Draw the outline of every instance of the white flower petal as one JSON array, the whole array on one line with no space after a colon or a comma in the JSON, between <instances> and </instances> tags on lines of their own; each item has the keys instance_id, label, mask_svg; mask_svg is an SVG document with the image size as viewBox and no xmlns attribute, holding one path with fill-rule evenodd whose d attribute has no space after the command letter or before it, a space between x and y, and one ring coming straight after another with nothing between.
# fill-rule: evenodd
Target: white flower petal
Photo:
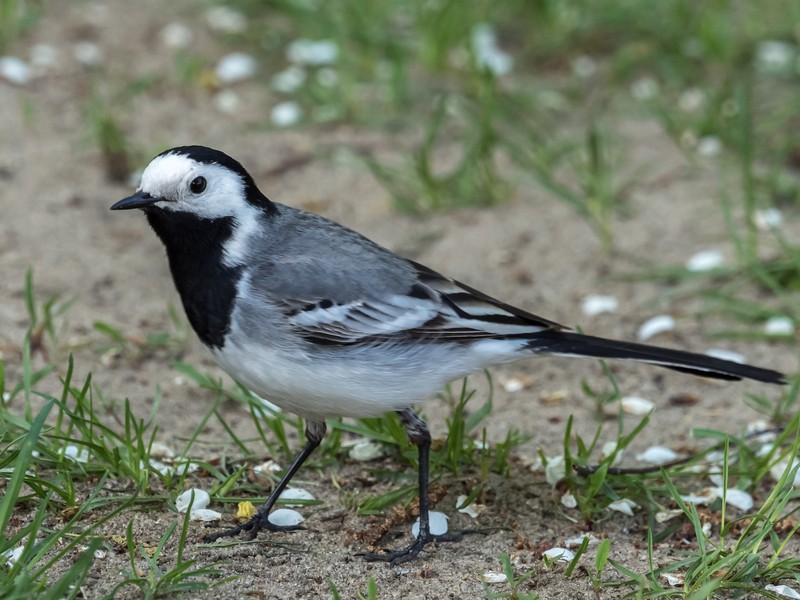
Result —
<instances>
[{"instance_id":1,"label":"white flower petal","mask_svg":"<svg viewBox=\"0 0 800 600\"><path fill-rule=\"evenodd\" d=\"M585 316L595 316L603 313L616 311L619 305L618 301L614 296L590 295L585 298L582 304L582 311Z\"/></svg>"},{"instance_id":2,"label":"white flower petal","mask_svg":"<svg viewBox=\"0 0 800 600\"><path fill-rule=\"evenodd\" d=\"M303 112L301 106L296 102L290 101L286 101L277 104L272 108L271 115L271 120L273 124L279 127L288 127L296 124L301 120Z\"/></svg>"},{"instance_id":3,"label":"white flower petal","mask_svg":"<svg viewBox=\"0 0 800 600\"><path fill-rule=\"evenodd\" d=\"M484 573L480 576L480 580L486 583L492 584L493 583L503 583L507 582L507 577L505 573L488 571Z\"/></svg>"},{"instance_id":4,"label":"white flower petal","mask_svg":"<svg viewBox=\"0 0 800 600\"><path fill-rule=\"evenodd\" d=\"M315 500L315 497L308 491L302 488L287 488L280 494L279 498L283 500ZM284 506L303 506L303 504L297 504L285 503Z\"/></svg>"},{"instance_id":5,"label":"white flower petal","mask_svg":"<svg viewBox=\"0 0 800 600\"><path fill-rule=\"evenodd\" d=\"M643 77L636 80L631 86L630 90L633 97L639 101L647 101L656 97L659 92L659 87L657 82L653 79L649 77Z\"/></svg>"},{"instance_id":6,"label":"white flower petal","mask_svg":"<svg viewBox=\"0 0 800 600\"><path fill-rule=\"evenodd\" d=\"M491 25L487 23L479 23L473 28L471 37L472 47L474 53L476 65L481 68L484 68L496 75L501 76L509 73L513 66L513 58L498 47L495 33Z\"/></svg>"},{"instance_id":7,"label":"white flower petal","mask_svg":"<svg viewBox=\"0 0 800 600\"><path fill-rule=\"evenodd\" d=\"M448 532L448 521L449 517L443 513L435 511L429 511L429 517L430 531L432 535L442 535ZM415 538L419 535L420 525L419 517L412 526L412 534Z\"/></svg>"},{"instance_id":8,"label":"white flower petal","mask_svg":"<svg viewBox=\"0 0 800 600\"><path fill-rule=\"evenodd\" d=\"M685 578L683 574L663 573L660 577L665 580L669 587L677 587L683 585Z\"/></svg>"},{"instance_id":9,"label":"white flower petal","mask_svg":"<svg viewBox=\"0 0 800 600\"><path fill-rule=\"evenodd\" d=\"M184 492L177 497L175 501L176 508L179 513L185 513L191 502L191 511L193 512L204 509L207 507L210 502L210 497L207 491L197 488L193 488ZM192 494L194 494L194 500L192 503Z\"/></svg>"},{"instance_id":10,"label":"white flower petal","mask_svg":"<svg viewBox=\"0 0 800 600\"><path fill-rule=\"evenodd\" d=\"M149 462L150 466L157 472L165 476L170 475L174 472L174 467L170 465L165 464L155 459L150 458Z\"/></svg>"},{"instance_id":11,"label":"white flower petal","mask_svg":"<svg viewBox=\"0 0 800 600\"><path fill-rule=\"evenodd\" d=\"M616 452L616 454L612 464L615 465L619 464L622 460L624 456L624 450L617 451L618 444L617 441L608 441L603 444L600 456L602 460L610 456Z\"/></svg>"},{"instance_id":12,"label":"white flower petal","mask_svg":"<svg viewBox=\"0 0 800 600\"><path fill-rule=\"evenodd\" d=\"M719 155L723 148L722 142L717 136L704 136L698 142L696 150L699 155L706 157L714 157Z\"/></svg>"},{"instance_id":13,"label":"white flower petal","mask_svg":"<svg viewBox=\"0 0 800 600\"><path fill-rule=\"evenodd\" d=\"M304 517L298 512L292 509L282 508L273 510L269 515L268 518L272 524L280 526L291 526L296 525L304 521Z\"/></svg>"},{"instance_id":14,"label":"white flower petal","mask_svg":"<svg viewBox=\"0 0 800 600\"><path fill-rule=\"evenodd\" d=\"M659 523L664 523L678 516L683 514L683 511L679 509L673 509L666 511L661 511L657 512L655 516L655 520Z\"/></svg>"},{"instance_id":15,"label":"white flower petal","mask_svg":"<svg viewBox=\"0 0 800 600\"><path fill-rule=\"evenodd\" d=\"M217 78L221 83L226 84L234 83L248 79L252 77L256 74L258 68L258 64L255 58L248 54L240 52L234 52L221 58L217 64L215 71Z\"/></svg>"},{"instance_id":16,"label":"white flower petal","mask_svg":"<svg viewBox=\"0 0 800 600\"><path fill-rule=\"evenodd\" d=\"M334 64L338 58L339 52L338 44L332 40L312 40L301 38L290 43L286 51L288 60L293 63L314 66L319 66Z\"/></svg>"},{"instance_id":17,"label":"white flower petal","mask_svg":"<svg viewBox=\"0 0 800 600\"><path fill-rule=\"evenodd\" d=\"M225 33L234 34L244 32L247 26L247 21L245 16L240 12L227 6L219 5L208 9L205 14L207 24L213 30Z\"/></svg>"},{"instance_id":18,"label":"white flower petal","mask_svg":"<svg viewBox=\"0 0 800 600\"><path fill-rule=\"evenodd\" d=\"M703 493L695 494L681 495L681 499L685 504L707 505L713 502L718 497L714 488L709 488L701 492Z\"/></svg>"},{"instance_id":19,"label":"white flower petal","mask_svg":"<svg viewBox=\"0 0 800 600\"><path fill-rule=\"evenodd\" d=\"M275 74L271 79L271 87L278 92L289 94L295 92L303 85L307 78L307 74L304 69L296 65L292 65L286 69Z\"/></svg>"},{"instance_id":20,"label":"white flower petal","mask_svg":"<svg viewBox=\"0 0 800 600\"><path fill-rule=\"evenodd\" d=\"M1 556L5 559L5 564L11 567L20 559L22 555L25 547L21 545L11 549L4 551Z\"/></svg>"},{"instance_id":21,"label":"white flower petal","mask_svg":"<svg viewBox=\"0 0 800 600\"><path fill-rule=\"evenodd\" d=\"M548 458L545 470L546 480L549 485L553 486L565 477L565 460L563 455Z\"/></svg>"},{"instance_id":22,"label":"white flower petal","mask_svg":"<svg viewBox=\"0 0 800 600\"><path fill-rule=\"evenodd\" d=\"M672 449L662 446L651 446L641 453L636 455L636 459L640 461L652 464L659 465L675 460L678 456Z\"/></svg>"},{"instance_id":23,"label":"white flower petal","mask_svg":"<svg viewBox=\"0 0 800 600\"><path fill-rule=\"evenodd\" d=\"M160 35L161 40L164 45L170 48L185 48L189 47L193 39L193 34L190 28L185 24L178 22L173 22L168 24L161 30Z\"/></svg>"},{"instance_id":24,"label":"white flower petal","mask_svg":"<svg viewBox=\"0 0 800 600\"><path fill-rule=\"evenodd\" d=\"M349 453L349 457L354 460L364 462L374 460L380 457L385 453L382 445L374 441L367 439L358 442L351 447Z\"/></svg>"},{"instance_id":25,"label":"white flower petal","mask_svg":"<svg viewBox=\"0 0 800 600\"><path fill-rule=\"evenodd\" d=\"M782 226L784 221L783 214L779 209L772 207L764 209L757 209L754 213L754 223L757 228L762 231L766 231L778 229Z\"/></svg>"},{"instance_id":26,"label":"white flower petal","mask_svg":"<svg viewBox=\"0 0 800 600\"><path fill-rule=\"evenodd\" d=\"M278 463L270 459L261 464L254 467L253 470L257 473L261 474L268 475L272 473L276 473L281 471L284 469Z\"/></svg>"},{"instance_id":27,"label":"white flower petal","mask_svg":"<svg viewBox=\"0 0 800 600\"><path fill-rule=\"evenodd\" d=\"M637 415L646 415L654 411L655 405L652 401L636 396L626 396L620 400L623 411L628 414Z\"/></svg>"},{"instance_id":28,"label":"white flower petal","mask_svg":"<svg viewBox=\"0 0 800 600\"><path fill-rule=\"evenodd\" d=\"M714 250L707 250L696 253L688 259L685 265L688 270L694 272L701 272L710 271L724 266L725 262L725 258L721 252Z\"/></svg>"},{"instance_id":29,"label":"white flower petal","mask_svg":"<svg viewBox=\"0 0 800 600\"><path fill-rule=\"evenodd\" d=\"M756 66L760 71L768 73L785 73L791 69L797 53L795 46L784 41L766 40L758 43L756 47L755 58Z\"/></svg>"},{"instance_id":30,"label":"white flower petal","mask_svg":"<svg viewBox=\"0 0 800 600\"><path fill-rule=\"evenodd\" d=\"M102 52L99 46L93 42L84 41L78 42L73 46L73 56L82 64L90 67L99 65L102 61Z\"/></svg>"},{"instance_id":31,"label":"white flower petal","mask_svg":"<svg viewBox=\"0 0 800 600\"><path fill-rule=\"evenodd\" d=\"M796 457L791 460L787 457L778 462L770 469L770 473L774 480L778 481L788 469L794 469L797 465L798 460ZM792 485L795 487L800 487L800 469L797 469Z\"/></svg>"},{"instance_id":32,"label":"white flower petal","mask_svg":"<svg viewBox=\"0 0 800 600\"><path fill-rule=\"evenodd\" d=\"M668 315L659 315L649 319L641 325L637 333L637 338L641 341L649 339L661 333L674 330L675 326L675 322L674 318Z\"/></svg>"},{"instance_id":33,"label":"white flower petal","mask_svg":"<svg viewBox=\"0 0 800 600\"><path fill-rule=\"evenodd\" d=\"M220 520L222 516L220 512L214 510L208 509L202 508L204 509L192 510L190 516L190 520L196 521L211 522Z\"/></svg>"},{"instance_id":34,"label":"white flower petal","mask_svg":"<svg viewBox=\"0 0 800 600\"><path fill-rule=\"evenodd\" d=\"M467 515L474 519L477 518L479 513L474 502L466 506L461 507L468 497L465 495L460 495L456 500L455 506L458 511Z\"/></svg>"},{"instance_id":35,"label":"white flower petal","mask_svg":"<svg viewBox=\"0 0 800 600\"><path fill-rule=\"evenodd\" d=\"M788 598L795 599L800 599L800 592L786 585L777 585L767 584L764 589L767 591L771 591L777 594Z\"/></svg>"},{"instance_id":36,"label":"white flower petal","mask_svg":"<svg viewBox=\"0 0 800 600\"><path fill-rule=\"evenodd\" d=\"M638 504L633 501L629 499L624 498L613 502L609 504L607 508L614 511L620 512L628 516L633 516L633 509L638 508Z\"/></svg>"},{"instance_id":37,"label":"white flower petal","mask_svg":"<svg viewBox=\"0 0 800 600\"><path fill-rule=\"evenodd\" d=\"M14 56L4 56L0 58L0 78L4 79L9 82L18 85L26 85L30 80L32 75L30 66L26 62L19 58Z\"/></svg>"},{"instance_id":38,"label":"white flower petal","mask_svg":"<svg viewBox=\"0 0 800 600\"><path fill-rule=\"evenodd\" d=\"M236 113L241 103L239 95L234 90L226 88L221 90L214 95L213 100L216 109L222 113L230 115Z\"/></svg>"},{"instance_id":39,"label":"white flower petal","mask_svg":"<svg viewBox=\"0 0 800 600\"><path fill-rule=\"evenodd\" d=\"M795 330L795 325L793 320L787 316L772 316L764 323L764 333L773 336L789 336L794 334Z\"/></svg>"},{"instance_id":40,"label":"white flower petal","mask_svg":"<svg viewBox=\"0 0 800 600\"><path fill-rule=\"evenodd\" d=\"M89 459L89 453L87 448L78 446L74 444L68 444L63 448L62 453L65 457L75 462L83 463L87 463Z\"/></svg>"},{"instance_id":41,"label":"white flower petal","mask_svg":"<svg viewBox=\"0 0 800 600\"><path fill-rule=\"evenodd\" d=\"M686 112L694 112L701 108L705 102L705 93L700 88L689 88L680 94L678 101L680 108Z\"/></svg>"},{"instance_id":42,"label":"white flower petal","mask_svg":"<svg viewBox=\"0 0 800 600\"><path fill-rule=\"evenodd\" d=\"M563 562L570 563L574 558L575 554L570 550L566 548L554 547L543 552L543 555L549 559L554 562Z\"/></svg>"},{"instance_id":43,"label":"white flower petal","mask_svg":"<svg viewBox=\"0 0 800 600\"><path fill-rule=\"evenodd\" d=\"M745 491L734 488L726 488L725 493L726 503L743 511L748 511L753 507L754 501L751 495ZM723 498L723 488L718 487L714 489L714 491L718 498Z\"/></svg>"}]
</instances>

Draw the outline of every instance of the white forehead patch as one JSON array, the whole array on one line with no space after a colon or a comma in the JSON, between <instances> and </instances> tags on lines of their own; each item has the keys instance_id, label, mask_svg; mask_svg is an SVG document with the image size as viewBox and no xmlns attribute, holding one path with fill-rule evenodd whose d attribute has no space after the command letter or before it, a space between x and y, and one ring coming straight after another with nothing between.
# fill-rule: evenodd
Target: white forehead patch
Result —
<instances>
[{"instance_id":1,"label":"white forehead patch","mask_svg":"<svg viewBox=\"0 0 800 600\"><path fill-rule=\"evenodd\" d=\"M155 157L143 172L140 186L140 190L153 196L173 200L177 200L184 182L193 179L200 170L201 165L195 161L185 156L177 154L169 154Z\"/></svg>"}]
</instances>

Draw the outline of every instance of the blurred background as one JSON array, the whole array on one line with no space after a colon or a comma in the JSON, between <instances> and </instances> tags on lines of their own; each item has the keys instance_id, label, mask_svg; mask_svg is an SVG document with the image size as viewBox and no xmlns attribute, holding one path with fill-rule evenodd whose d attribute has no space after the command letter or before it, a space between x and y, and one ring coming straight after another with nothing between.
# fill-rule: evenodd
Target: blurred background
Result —
<instances>
[{"instance_id":1,"label":"blurred background","mask_svg":"<svg viewBox=\"0 0 800 600\"><path fill-rule=\"evenodd\" d=\"M169 519L175 493L189 481L139 466L150 459L148 435L173 445L177 456L203 459L215 502L236 492L260 494L264 487L233 485L241 473L224 458L272 455L285 462L301 425L251 408L256 400L224 378L188 329L159 243L140 215L111 214L107 207L132 191L149 159L169 147L195 143L216 147L240 160L269 198L328 216L411 258L542 316L595 333L713 352L794 373L797 369L796 325L800 319L800 4L795 0L667 0L652 2L629 0L412 0L48 1L0 0L0 379L5 466L24 455L20 441L49 397L61 398L59 422L84 423L42 436L43 470L58 465L51 488L91 491L101 473L112 473L145 496L163 503L161 518ZM758 388L722 387L643 369L554 360L502 367L492 383L479 375L469 381L479 400L492 399L464 439L497 444L491 469L476 456L436 455L434 473L461 473L459 465L484 465L476 498L487 503L488 477L541 466L578 436L588 440L625 394L648 395L664 407L657 426L625 444L695 447L689 429L706 425L740 433L754 422L785 427L796 416L797 383L784 394ZM547 522L558 497L518 489L535 524L519 525L517 545L539 559L536 548L568 538L570 518ZM314 593L327 593L328 581L359 590L369 577L401 598L414 591L360 566L337 575L311 557L306 568L326 573ZM335 464L350 433L403 444L389 424L369 423L338 430L318 461L320 469ZM450 433L460 394L455 392L424 408L439 436ZM342 499L323 476L317 495L333 506L359 507L350 523L381 511L355 495ZM623 493L598 484L590 496L576 494L585 524ZM483 556L457 555L461 567L477 570L515 544L513 537L487 540ZM433 593L480 594L449 564ZM633 568L642 557L619 526L614 546ZM539 578L553 594L578 597L572 581ZM88 466L64 459L66 440L88 450ZM625 483L625 494L647 496L656 484L644 479ZM776 462L771 458L739 487L753 490ZM59 495L59 508L81 506L81 493ZM413 481L403 494L379 503L381 509L413 497ZM285 585L275 597L302 596L306 589ZM94 417L76 416L90 392ZM12 525L1 552L23 538ZM138 419L148 434L137 434L124 425ZM602 434L613 438L636 423L629 422ZM258 580L232 588L241 594L264 583ZM113 589L113 578L94 588L100 596ZM566 473L571 492L586 481ZM392 450L412 466L413 451ZM585 463L596 446L579 445ZM61 562L40 572L70 572ZM255 417L272 424L264 437ZM31 511L16 524L37 524ZM46 484L26 498L42 500ZM101 429L108 449L92 438ZM586 581L580 593L599 589ZM0 526L11 517L0 508Z\"/></svg>"}]
</instances>

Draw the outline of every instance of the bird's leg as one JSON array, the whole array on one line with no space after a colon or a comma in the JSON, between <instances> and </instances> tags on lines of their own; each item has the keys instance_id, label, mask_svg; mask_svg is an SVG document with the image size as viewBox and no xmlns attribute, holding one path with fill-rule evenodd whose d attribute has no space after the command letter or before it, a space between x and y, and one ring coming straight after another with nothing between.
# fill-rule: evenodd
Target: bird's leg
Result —
<instances>
[{"instance_id":1,"label":"bird's leg","mask_svg":"<svg viewBox=\"0 0 800 600\"><path fill-rule=\"evenodd\" d=\"M359 555L369 562L378 561L387 562L394 565L406 562L415 559L427 544L434 541L459 541L463 536L463 532L440 535L431 535L430 528L428 495L429 475L429 457L431 442L430 432L424 421L410 409L406 409L397 412L405 428L409 439L418 449L418 473L420 526L418 535L414 542L404 549L396 550L386 550L380 553L363 553Z\"/></svg>"},{"instance_id":2,"label":"bird's leg","mask_svg":"<svg viewBox=\"0 0 800 600\"><path fill-rule=\"evenodd\" d=\"M307 442L303 448L296 456L292 464L275 487L266 501L249 521L221 532L210 534L204 537L204 542L212 542L223 537L235 536L244 531L248 532L248 539L254 539L259 530L280 531L291 531L305 529L298 525L276 525L270 522L268 516L279 497L290 481L306 460L319 445L326 432L326 425L324 421L310 420L306 422L305 435Z\"/></svg>"}]
</instances>

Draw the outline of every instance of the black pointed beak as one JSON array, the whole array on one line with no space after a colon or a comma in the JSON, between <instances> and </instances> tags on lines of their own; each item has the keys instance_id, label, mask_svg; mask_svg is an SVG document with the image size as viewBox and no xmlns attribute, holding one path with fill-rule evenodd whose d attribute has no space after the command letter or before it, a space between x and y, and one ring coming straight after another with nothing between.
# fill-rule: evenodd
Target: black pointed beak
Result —
<instances>
[{"instance_id":1,"label":"black pointed beak","mask_svg":"<svg viewBox=\"0 0 800 600\"><path fill-rule=\"evenodd\" d=\"M137 193L121 200L117 202L110 207L110 210L126 210L140 208L146 208L160 201L160 198L154 197L147 193L137 192Z\"/></svg>"}]
</instances>

